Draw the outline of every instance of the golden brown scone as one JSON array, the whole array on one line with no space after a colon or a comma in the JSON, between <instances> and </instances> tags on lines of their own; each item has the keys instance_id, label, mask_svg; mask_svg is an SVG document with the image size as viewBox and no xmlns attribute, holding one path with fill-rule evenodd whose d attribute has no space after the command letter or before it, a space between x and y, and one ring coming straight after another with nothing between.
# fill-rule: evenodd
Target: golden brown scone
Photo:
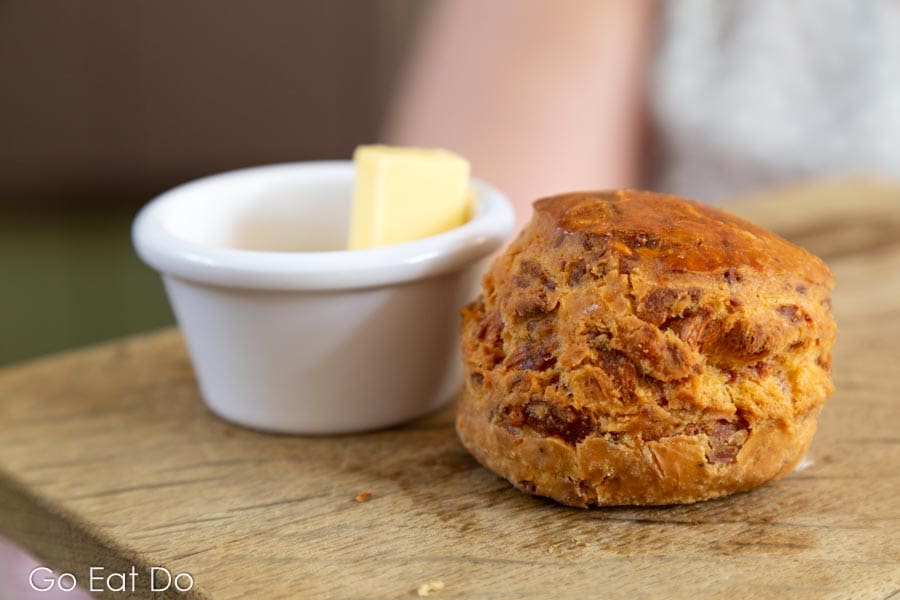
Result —
<instances>
[{"instance_id":1,"label":"golden brown scone","mask_svg":"<svg viewBox=\"0 0 900 600\"><path fill-rule=\"evenodd\" d=\"M538 200L532 221L484 275L482 296L463 310L462 347L467 379L457 418L457 431L464 445L480 462L522 490L574 506L689 503L746 490L786 475L803 456L815 431L817 414L831 390L831 348L837 331L831 312L832 276L822 260L762 228L698 202L649 192L623 190L566 194Z\"/></svg>"}]
</instances>

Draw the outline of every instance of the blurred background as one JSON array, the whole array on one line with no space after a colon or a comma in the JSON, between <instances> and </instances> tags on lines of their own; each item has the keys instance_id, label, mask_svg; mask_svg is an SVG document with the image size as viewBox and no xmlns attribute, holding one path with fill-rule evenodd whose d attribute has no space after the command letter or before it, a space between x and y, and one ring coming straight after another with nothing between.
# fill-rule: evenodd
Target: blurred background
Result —
<instances>
[{"instance_id":1,"label":"blurred background","mask_svg":"<svg viewBox=\"0 0 900 600\"><path fill-rule=\"evenodd\" d=\"M140 205L174 185L208 174L261 163L349 157L356 144L374 141L422 4L413 0L343 1L266 0L262 2L160 2L1 0L0 5L0 303L0 364L173 323L158 276L137 260L130 243L130 222Z\"/></svg>"}]
</instances>

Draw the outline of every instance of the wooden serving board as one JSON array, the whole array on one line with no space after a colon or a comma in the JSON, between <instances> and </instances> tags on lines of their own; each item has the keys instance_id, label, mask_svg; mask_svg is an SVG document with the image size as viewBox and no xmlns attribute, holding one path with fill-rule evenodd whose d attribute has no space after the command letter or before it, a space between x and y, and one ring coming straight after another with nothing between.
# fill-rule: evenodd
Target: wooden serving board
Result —
<instances>
[{"instance_id":1,"label":"wooden serving board","mask_svg":"<svg viewBox=\"0 0 900 600\"><path fill-rule=\"evenodd\" d=\"M811 465L772 485L726 499L687 506L577 510L522 494L477 464L458 443L452 427L452 408L405 427L365 435L310 438L266 435L232 426L212 416L202 404L179 333L172 330L23 364L0 371L0 532L30 550L46 564L86 581L89 566L104 566L106 574L137 567L144 592L150 565L191 574L196 582L190 597L237 598L283 598L416 597L419 591L440 598L652 598L695 597L887 598L900 592L900 189L863 182L846 182L786 191L737 205L735 210L806 245L829 261L838 281L834 302L840 333L834 359L837 391L826 404L810 454ZM368 502L355 500L362 491L372 493Z\"/></svg>"}]
</instances>

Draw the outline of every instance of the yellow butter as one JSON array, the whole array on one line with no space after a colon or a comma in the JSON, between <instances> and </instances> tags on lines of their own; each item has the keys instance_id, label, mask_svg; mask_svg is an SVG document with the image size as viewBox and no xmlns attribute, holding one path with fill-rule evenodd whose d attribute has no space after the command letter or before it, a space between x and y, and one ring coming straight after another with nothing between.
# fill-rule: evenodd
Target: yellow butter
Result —
<instances>
[{"instance_id":1,"label":"yellow butter","mask_svg":"<svg viewBox=\"0 0 900 600\"><path fill-rule=\"evenodd\" d=\"M435 149L403 148L378 145L357 146L354 156L356 174L348 246L351 250L383 246L410 241L437 234L461 225L468 219L470 210L469 177L470 168L468 161L448 151Z\"/></svg>"}]
</instances>

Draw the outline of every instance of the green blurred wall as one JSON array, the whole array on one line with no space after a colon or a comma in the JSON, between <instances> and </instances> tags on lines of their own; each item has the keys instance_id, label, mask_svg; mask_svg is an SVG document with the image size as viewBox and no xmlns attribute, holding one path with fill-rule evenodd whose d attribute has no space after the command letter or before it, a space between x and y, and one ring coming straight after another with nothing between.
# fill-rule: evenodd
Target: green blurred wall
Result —
<instances>
[{"instance_id":1,"label":"green blurred wall","mask_svg":"<svg viewBox=\"0 0 900 600\"><path fill-rule=\"evenodd\" d=\"M159 277L135 256L130 239L130 225L135 209L106 208L77 211L60 209L32 212L12 211L0 214L0 365L172 324L173 320Z\"/></svg>"}]
</instances>

